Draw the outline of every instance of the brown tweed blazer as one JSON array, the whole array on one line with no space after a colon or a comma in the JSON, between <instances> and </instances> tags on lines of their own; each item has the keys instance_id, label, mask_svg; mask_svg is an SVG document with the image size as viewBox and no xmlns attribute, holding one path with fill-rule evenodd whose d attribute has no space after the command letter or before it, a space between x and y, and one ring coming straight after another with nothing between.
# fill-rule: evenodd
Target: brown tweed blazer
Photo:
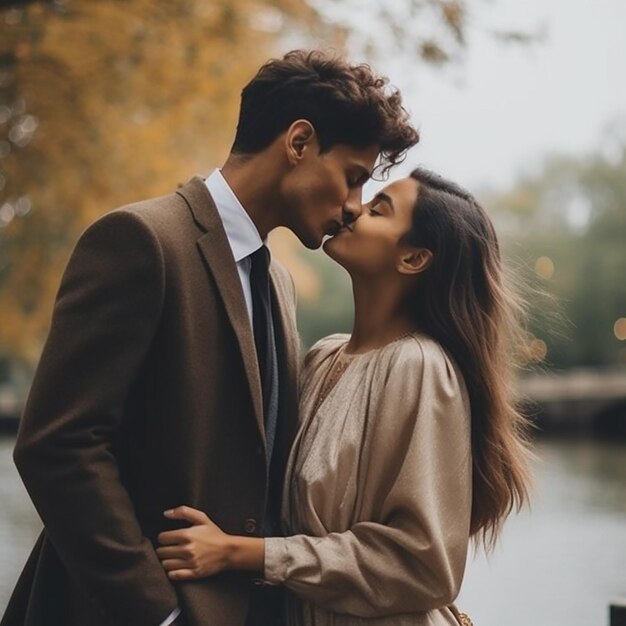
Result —
<instances>
[{"instance_id":1,"label":"brown tweed blazer","mask_svg":"<svg viewBox=\"0 0 626 626\"><path fill-rule=\"evenodd\" d=\"M209 579L172 585L153 550L157 534L172 525L163 516L163 510L185 503L205 511L225 532L256 535L260 532L268 485L265 454L261 390L252 332L236 267L218 212L202 180L196 177L172 195L131 205L109 213L89 227L79 240L62 280L48 337L21 423L15 451L16 464L45 528L20 578L3 619L1 626L158 626L176 606L182 607L185 623L194 626L239 626L245 622L252 576L231 571ZM296 381L299 354L293 284L286 271L273 261L270 273L275 297L280 378L280 412L276 443L281 481L297 421Z\"/></svg>"}]
</instances>

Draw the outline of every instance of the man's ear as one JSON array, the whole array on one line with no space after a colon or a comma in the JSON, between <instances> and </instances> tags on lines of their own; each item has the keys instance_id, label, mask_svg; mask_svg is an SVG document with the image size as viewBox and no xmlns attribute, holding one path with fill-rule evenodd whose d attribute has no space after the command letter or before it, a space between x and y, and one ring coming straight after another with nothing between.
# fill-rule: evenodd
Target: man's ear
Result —
<instances>
[{"instance_id":1,"label":"man's ear","mask_svg":"<svg viewBox=\"0 0 626 626\"><path fill-rule=\"evenodd\" d=\"M400 255L396 265L398 272L408 275L415 275L424 272L430 265L432 263L433 255L431 251L425 248L407 247Z\"/></svg>"},{"instance_id":2,"label":"man's ear","mask_svg":"<svg viewBox=\"0 0 626 626\"><path fill-rule=\"evenodd\" d=\"M313 126L308 120L301 119L293 122L287 130L285 136L285 145L288 159L291 165L295 165L302 160L306 150L310 150L315 145L317 145L317 138L315 130Z\"/></svg>"}]
</instances>

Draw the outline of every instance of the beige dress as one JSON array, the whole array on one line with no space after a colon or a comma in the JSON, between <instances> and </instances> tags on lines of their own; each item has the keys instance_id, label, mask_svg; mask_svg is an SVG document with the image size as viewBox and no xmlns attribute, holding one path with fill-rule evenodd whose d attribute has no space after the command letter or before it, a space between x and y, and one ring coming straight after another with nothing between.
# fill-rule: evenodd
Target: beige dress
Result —
<instances>
[{"instance_id":1,"label":"beige dress","mask_svg":"<svg viewBox=\"0 0 626 626\"><path fill-rule=\"evenodd\" d=\"M306 356L303 374L300 407L301 422L288 465L284 498L285 538L265 539L265 578L268 583L285 585L289 589L288 622L290 626L351 626L370 624L385 626L433 626L458 625L456 608L451 606L461 586L467 554L471 506L471 461L469 404L461 375L439 344L423 335L413 334L382 348L349 358L343 353L348 335L333 335L318 342ZM328 373L340 371L341 376L320 403L320 394L328 389Z\"/></svg>"}]
</instances>

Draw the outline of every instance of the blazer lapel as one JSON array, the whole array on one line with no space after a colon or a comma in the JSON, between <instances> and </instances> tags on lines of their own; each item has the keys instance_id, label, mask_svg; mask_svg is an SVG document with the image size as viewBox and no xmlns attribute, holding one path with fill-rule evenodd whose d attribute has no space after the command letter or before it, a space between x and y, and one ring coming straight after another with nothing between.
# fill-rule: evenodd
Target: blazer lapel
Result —
<instances>
[{"instance_id":1,"label":"blazer lapel","mask_svg":"<svg viewBox=\"0 0 626 626\"><path fill-rule=\"evenodd\" d=\"M297 427L298 403L297 391L298 387L298 366L300 355L299 337L295 323L295 309L292 303L293 296L284 288L285 278L280 276L273 263L270 267L271 284L274 307L273 313L275 326L277 331L277 346L279 350L280 392L279 402L282 417L280 426L285 428L287 451L289 448Z\"/></svg>"},{"instance_id":2,"label":"blazer lapel","mask_svg":"<svg viewBox=\"0 0 626 626\"><path fill-rule=\"evenodd\" d=\"M250 388L256 421L264 441L265 439L261 383L253 335L239 276L234 258L220 218L214 203L201 177L195 177L176 192L186 200L196 222L206 231L197 241L197 245L216 283L224 304L227 314L236 336L243 359L244 367Z\"/></svg>"}]
</instances>

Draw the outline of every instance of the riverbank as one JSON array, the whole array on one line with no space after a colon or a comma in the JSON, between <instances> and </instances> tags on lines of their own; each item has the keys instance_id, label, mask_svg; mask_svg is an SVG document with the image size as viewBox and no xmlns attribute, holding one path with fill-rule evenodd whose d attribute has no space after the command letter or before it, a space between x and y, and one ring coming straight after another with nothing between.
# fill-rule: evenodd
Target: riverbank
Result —
<instances>
[{"instance_id":1,"label":"riverbank","mask_svg":"<svg viewBox=\"0 0 626 626\"><path fill-rule=\"evenodd\" d=\"M487 559L480 551L475 558L471 555L458 604L479 626L608 626L608 603L626 592L626 464L626 446L604 442L546 439L536 444L538 460L535 470L536 481L531 510L514 517L507 523L503 536L493 554ZM13 437L1 437L0 442L0 494L3 504L0 515L0 614L4 610L15 581L40 530L41 525L15 470L11 456Z\"/></svg>"}]
</instances>

